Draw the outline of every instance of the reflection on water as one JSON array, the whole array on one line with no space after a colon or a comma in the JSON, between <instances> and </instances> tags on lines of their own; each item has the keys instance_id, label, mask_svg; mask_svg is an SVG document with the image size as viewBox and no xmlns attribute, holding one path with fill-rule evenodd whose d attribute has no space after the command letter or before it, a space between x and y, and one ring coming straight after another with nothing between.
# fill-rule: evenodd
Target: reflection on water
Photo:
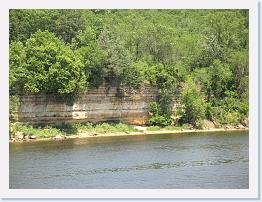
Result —
<instances>
[{"instance_id":1,"label":"reflection on water","mask_svg":"<svg viewBox=\"0 0 262 202\"><path fill-rule=\"evenodd\" d=\"M21 143L10 144L10 188L248 188L248 132L219 132L217 133L211 133L171 135L152 135L117 137L99 137L83 139L74 139L63 141L56 141Z\"/></svg>"}]
</instances>

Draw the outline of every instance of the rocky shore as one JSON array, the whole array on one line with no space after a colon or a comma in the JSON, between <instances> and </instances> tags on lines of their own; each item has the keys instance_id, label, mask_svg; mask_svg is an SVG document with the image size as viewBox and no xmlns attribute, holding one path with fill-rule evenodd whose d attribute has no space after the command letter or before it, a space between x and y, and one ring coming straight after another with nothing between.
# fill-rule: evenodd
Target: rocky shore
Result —
<instances>
[{"instance_id":1,"label":"rocky shore","mask_svg":"<svg viewBox=\"0 0 262 202\"><path fill-rule=\"evenodd\" d=\"M11 141L8 142L20 142L41 141L51 141L49 140L57 141L61 141L69 139L80 138L90 138L99 137L120 136L126 136L143 135L164 134L180 134L189 133L208 132L229 131L236 131L249 130L249 128L239 124L240 125L233 126L229 126L229 125L222 128L216 128L194 129L194 128L183 130L185 129L177 130L161 130L151 131L147 130L147 127L135 126L139 131L140 132L125 132L103 133L96 133L84 132L76 134L66 135L57 135L53 137L43 138L39 138L35 135L31 135L31 136L25 134L21 132L16 132L15 137L9 140Z\"/></svg>"}]
</instances>

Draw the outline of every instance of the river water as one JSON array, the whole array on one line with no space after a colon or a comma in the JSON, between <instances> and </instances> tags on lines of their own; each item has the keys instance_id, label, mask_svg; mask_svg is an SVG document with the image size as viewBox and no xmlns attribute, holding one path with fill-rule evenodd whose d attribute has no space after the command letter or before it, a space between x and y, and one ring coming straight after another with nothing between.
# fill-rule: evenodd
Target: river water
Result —
<instances>
[{"instance_id":1,"label":"river water","mask_svg":"<svg viewBox=\"0 0 262 202\"><path fill-rule=\"evenodd\" d=\"M55 188L85 189L100 188L104 188L108 189L113 188L123 189L134 188L157 188L161 189L178 188L206 188L217 189L222 188L243 189L247 189L249 185L248 142L248 131L241 132L217 132L171 135L152 135L109 137L95 137L83 139L73 139L62 141L26 142L27 143L10 143L10 188L18 189L23 188L25 189L44 188L50 189Z\"/></svg>"}]
</instances>

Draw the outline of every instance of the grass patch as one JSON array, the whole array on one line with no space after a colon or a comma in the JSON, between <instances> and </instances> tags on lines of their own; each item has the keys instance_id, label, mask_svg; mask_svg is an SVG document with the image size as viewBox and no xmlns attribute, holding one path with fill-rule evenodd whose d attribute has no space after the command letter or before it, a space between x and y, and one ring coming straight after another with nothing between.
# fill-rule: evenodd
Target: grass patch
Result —
<instances>
[{"instance_id":1,"label":"grass patch","mask_svg":"<svg viewBox=\"0 0 262 202\"><path fill-rule=\"evenodd\" d=\"M40 138L44 138L53 137L57 135L64 135L64 133L60 130L51 126L45 125L47 126L37 126L25 124L15 124L13 130L14 133L18 131L30 136L34 135Z\"/></svg>"},{"instance_id":2,"label":"grass patch","mask_svg":"<svg viewBox=\"0 0 262 202\"><path fill-rule=\"evenodd\" d=\"M163 128L161 129L163 130L179 130L186 129L182 126L167 126Z\"/></svg>"},{"instance_id":3,"label":"grass patch","mask_svg":"<svg viewBox=\"0 0 262 202\"><path fill-rule=\"evenodd\" d=\"M94 125L91 123L86 123L84 124L75 124L74 126L77 130L78 133L85 132L102 133L123 132L137 132L138 130L126 124L120 123L102 123Z\"/></svg>"},{"instance_id":4,"label":"grass patch","mask_svg":"<svg viewBox=\"0 0 262 202\"><path fill-rule=\"evenodd\" d=\"M10 138L15 137L15 133L19 131L19 132L23 132L26 135L30 135L28 136L34 135L38 137L39 138L46 138L55 137L56 135L60 135L64 136L69 135L75 135L81 133L96 133L100 134L120 132L137 132L141 131L133 127L129 125L121 123L113 123L115 122L108 123L104 122L104 123L93 124L89 122L85 123L67 124L55 125L53 126L40 124L36 125L24 124L21 123L11 124L9 130L10 128ZM149 126L146 131L174 130L188 129L191 125L184 125L182 126L168 126L164 127L154 126Z\"/></svg>"},{"instance_id":5,"label":"grass patch","mask_svg":"<svg viewBox=\"0 0 262 202\"><path fill-rule=\"evenodd\" d=\"M66 124L58 125L54 126L46 125L35 125L16 123L18 124L12 124L9 129L10 131L10 138L14 137L16 132L22 132L26 135L30 135L28 136L34 135L40 138L47 138L54 137L57 135L75 135L79 133L103 133L124 132L135 132L139 131L131 126L121 123L104 123L96 124L88 123Z\"/></svg>"}]
</instances>

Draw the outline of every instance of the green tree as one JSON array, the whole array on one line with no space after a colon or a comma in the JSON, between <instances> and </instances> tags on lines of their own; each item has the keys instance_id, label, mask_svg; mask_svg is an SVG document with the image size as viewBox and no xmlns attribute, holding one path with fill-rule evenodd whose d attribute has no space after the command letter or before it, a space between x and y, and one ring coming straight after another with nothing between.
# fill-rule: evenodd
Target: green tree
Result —
<instances>
[{"instance_id":1,"label":"green tree","mask_svg":"<svg viewBox=\"0 0 262 202\"><path fill-rule=\"evenodd\" d=\"M124 41L118 36L105 30L100 34L98 41L100 46L106 53L105 72L105 78L106 82L110 84L118 87L125 82L123 82L124 77L123 75L126 70L132 65L132 61L131 56L128 50L125 48Z\"/></svg>"},{"instance_id":2,"label":"green tree","mask_svg":"<svg viewBox=\"0 0 262 202\"><path fill-rule=\"evenodd\" d=\"M136 61L138 62L134 63L126 68L123 72L123 85L126 85L134 88L137 89L143 84L145 79L143 70L144 64L144 63L140 61Z\"/></svg>"},{"instance_id":3,"label":"green tree","mask_svg":"<svg viewBox=\"0 0 262 202\"><path fill-rule=\"evenodd\" d=\"M26 10L20 9L12 9L9 14L10 18L10 22L9 26L10 32L10 40L13 41L15 40L24 42L26 40L33 34L38 30L44 31L48 31L52 32L66 43L70 43L72 39L76 36L78 32L85 29L86 25L86 20L84 17L82 10L72 10L74 9L66 10L58 10L50 9L52 10L44 9L24 9Z\"/></svg>"},{"instance_id":4,"label":"green tree","mask_svg":"<svg viewBox=\"0 0 262 202\"><path fill-rule=\"evenodd\" d=\"M229 65L218 60L214 60L213 64L208 68L209 73L210 75L211 85L211 89L213 93L213 95L217 98L223 98L225 94L224 94L227 89L230 89L232 78L232 73Z\"/></svg>"},{"instance_id":5,"label":"green tree","mask_svg":"<svg viewBox=\"0 0 262 202\"><path fill-rule=\"evenodd\" d=\"M182 90L181 88L180 100L182 107L183 105L182 119L184 122L189 123L196 125L198 121L199 121L205 118L205 114L206 104L203 93L202 94L201 90L195 83L191 77L189 77L185 83L183 85Z\"/></svg>"},{"instance_id":6,"label":"green tree","mask_svg":"<svg viewBox=\"0 0 262 202\"><path fill-rule=\"evenodd\" d=\"M19 41L23 42L29 38L30 38L31 34L35 33L38 30L47 31L45 30L54 31L55 26L55 22L59 16L59 10L29 9L11 9L9 12L9 33L10 42L13 41Z\"/></svg>"},{"instance_id":7,"label":"green tree","mask_svg":"<svg viewBox=\"0 0 262 202\"><path fill-rule=\"evenodd\" d=\"M79 33L72 41L72 42L71 46L80 57L84 65L85 74L86 74L89 79L89 82L91 86L93 86L97 87L103 83L104 82L105 72L106 53L98 44L95 31L91 27L87 27L84 31Z\"/></svg>"},{"instance_id":8,"label":"green tree","mask_svg":"<svg viewBox=\"0 0 262 202\"><path fill-rule=\"evenodd\" d=\"M17 91L21 90L20 85L23 82L22 77L23 79L22 75L24 74L23 70L24 71L23 67L25 66L26 59L26 55L25 48L21 42L13 42L10 44L9 59L9 85L10 93L15 93L12 91Z\"/></svg>"},{"instance_id":9,"label":"green tree","mask_svg":"<svg viewBox=\"0 0 262 202\"><path fill-rule=\"evenodd\" d=\"M83 31L85 29L86 25L86 20L83 15L82 10L75 10L71 9L69 10L59 10L59 13L58 17L55 22L54 25L53 29L51 31L55 33L56 33L57 36L67 43L71 43L71 40L76 36L79 31Z\"/></svg>"},{"instance_id":10,"label":"green tree","mask_svg":"<svg viewBox=\"0 0 262 202\"><path fill-rule=\"evenodd\" d=\"M23 73L19 75L18 80L23 82L20 85L24 92L35 93L56 93L62 95L74 93L87 87L86 77L83 71L83 65L80 59L75 56L74 52L61 41L52 33L46 31L46 32L39 31L34 34L26 41L25 50L25 54L26 56L25 61L21 67L19 67L19 71ZM10 52L11 58L14 58L13 52Z\"/></svg>"}]
</instances>

